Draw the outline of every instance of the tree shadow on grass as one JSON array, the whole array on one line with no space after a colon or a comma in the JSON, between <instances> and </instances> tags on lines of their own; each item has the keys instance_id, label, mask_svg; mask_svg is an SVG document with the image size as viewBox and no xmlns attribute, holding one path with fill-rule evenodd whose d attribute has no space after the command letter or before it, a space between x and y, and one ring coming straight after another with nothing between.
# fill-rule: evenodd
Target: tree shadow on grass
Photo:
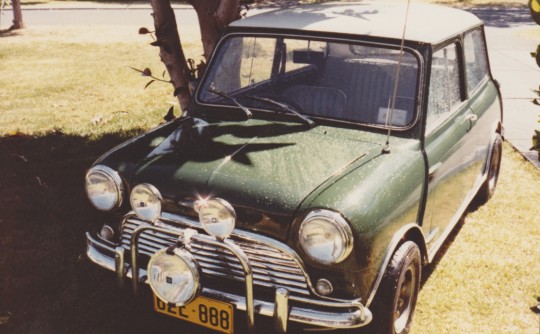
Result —
<instances>
[{"instance_id":1,"label":"tree shadow on grass","mask_svg":"<svg viewBox=\"0 0 540 334\"><path fill-rule=\"evenodd\" d=\"M142 298L141 302L134 301L129 289L118 289L113 274L88 263L84 233L93 226L100 225L105 218L90 206L84 191L84 173L100 155L139 131L130 134L108 134L97 140L55 133L37 137L21 135L0 138L0 316L0 333L36 333L40 334L67 333L145 333L170 332L179 323L153 313L150 298Z\"/></svg>"},{"instance_id":2,"label":"tree shadow on grass","mask_svg":"<svg viewBox=\"0 0 540 334\"><path fill-rule=\"evenodd\" d=\"M423 268L422 275L421 288L427 283L432 273L436 271L437 266L448 250L451 246L459 232L462 228L464 224L465 219L467 212L461 218L440 248L435 256L429 265L428 265Z\"/></svg>"},{"instance_id":3,"label":"tree shadow on grass","mask_svg":"<svg viewBox=\"0 0 540 334\"><path fill-rule=\"evenodd\" d=\"M31 333L46 334L69 333L164 333L168 332L211 333L205 329L154 313L151 305L151 296L144 294L137 299L131 294L129 283L122 289L117 287L114 274L89 263L86 257L85 232L107 219L90 206L84 192L84 174L94 160L109 149L140 132L135 130L128 134L110 134L96 140L83 137L53 133L39 137L19 135L0 138L0 238L0 333L22 334ZM452 232L431 264L425 268L422 281L423 287L463 226L464 217L476 207L473 203Z\"/></svg>"},{"instance_id":4,"label":"tree shadow on grass","mask_svg":"<svg viewBox=\"0 0 540 334\"><path fill-rule=\"evenodd\" d=\"M194 325L154 312L149 289L142 289L141 295L136 298L131 291L131 286L128 281L122 289L117 286L115 274L90 263L86 256L86 245L85 232L103 224L110 215L101 215L89 203L84 190L84 176L86 171L99 156L113 147L141 132L136 130L128 134L110 134L96 140L83 137L54 133L41 136L18 135L0 138L0 333L21 334L51 334L96 333L103 334L134 333L216 333L202 327ZM258 328L256 333L273 333L273 327L270 318L257 317ZM237 314L234 325L236 332L245 332L245 317Z\"/></svg>"},{"instance_id":5,"label":"tree shadow on grass","mask_svg":"<svg viewBox=\"0 0 540 334\"><path fill-rule=\"evenodd\" d=\"M5 37L12 37L21 35L21 30L17 29L18 30L4 29L0 29L0 38Z\"/></svg>"},{"instance_id":6,"label":"tree shadow on grass","mask_svg":"<svg viewBox=\"0 0 540 334\"><path fill-rule=\"evenodd\" d=\"M421 287L425 285L429 279L432 273L436 270L437 266L446 253L453 243L461 230L464 226L467 215L472 213L479 209L483 204L479 203L476 197L469 205L462 216L458 222L454 227L431 262L431 263L423 268L422 274L422 278Z\"/></svg>"}]
</instances>

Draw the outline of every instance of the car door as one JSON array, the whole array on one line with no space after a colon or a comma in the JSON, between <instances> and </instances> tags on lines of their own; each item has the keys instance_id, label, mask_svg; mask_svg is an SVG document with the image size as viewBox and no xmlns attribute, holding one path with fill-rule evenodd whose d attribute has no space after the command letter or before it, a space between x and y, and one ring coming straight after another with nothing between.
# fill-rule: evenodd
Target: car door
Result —
<instances>
[{"instance_id":1,"label":"car door","mask_svg":"<svg viewBox=\"0 0 540 334\"><path fill-rule=\"evenodd\" d=\"M429 167L428 174L428 190L425 213L422 227L428 243L430 255L434 254L460 217L468 202L467 198L480 171L475 167L476 155L476 137L473 130L476 124L477 118L466 101L463 66L460 43L456 41L445 46L433 52L430 75L430 87L428 95L428 105L426 121L425 148Z\"/></svg>"},{"instance_id":2,"label":"car door","mask_svg":"<svg viewBox=\"0 0 540 334\"><path fill-rule=\"evenodd\" d=\"M463 44L464 62L468 102L471 109L477 119L474 133L476 137L476 165L478 170L483 172L487 165L488 155L502 117L501 112L500 93L497 87L491 78L484 35L481 26L464 34ZM484 180L481 173L479 172L475 189L479 187Z\"/></svg>"}]
</instances>

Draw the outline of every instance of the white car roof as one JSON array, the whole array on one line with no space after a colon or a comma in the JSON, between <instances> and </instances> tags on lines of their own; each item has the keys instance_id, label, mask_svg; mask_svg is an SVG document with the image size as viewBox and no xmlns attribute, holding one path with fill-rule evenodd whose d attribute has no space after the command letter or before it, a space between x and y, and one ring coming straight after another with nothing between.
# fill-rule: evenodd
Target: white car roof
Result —
<instances>
[{"instance_id":1,"label":"white car roof","mask_svg":"<svg viewBox=\"0 0 540 334\"><path fill-rule=\"evenodd\" d=\"M283 9L274 10L233 22L230 27L289 29L310 32L325 32L360 35L397 39L401 39L403 32L407 4L407 0L395 1L379 1L365 1L353 3L336 2L313 5L301 5ZM483 23L474 15L464 11L448 7L418 3L411 1L408 17L405 40L436 44Z\"/></svg>"}]
</instances>

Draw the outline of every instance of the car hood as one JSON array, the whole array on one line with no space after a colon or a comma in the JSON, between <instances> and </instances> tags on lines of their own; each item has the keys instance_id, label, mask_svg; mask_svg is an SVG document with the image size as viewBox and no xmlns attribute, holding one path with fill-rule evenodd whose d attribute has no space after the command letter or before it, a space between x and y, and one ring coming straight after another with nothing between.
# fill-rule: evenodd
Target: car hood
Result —
<instances>
[{"instance_id":1,"label":"car hood","mask_svg":"<svg viewBox=\"0 0 540 334\"><path fill-rule=\"evenodd\" d=\"M228 201L237 208L253 209L275 215L292 216L297 208L307 196L317 190L320 185L340 175L348 166L365 156L371 149L380 148L380 143L374 143L357 136L358 131L321 126L311 128L301 124L259 120L251 120L243 122L221 122L213 124L197 119L190 119L182 124L167 136L153 139L156 145L137 167L133 169L132 184L151 183L159 189L166 203L177 206L192 201L198 197L219 197Z\"/></svg>"}]
</instances>

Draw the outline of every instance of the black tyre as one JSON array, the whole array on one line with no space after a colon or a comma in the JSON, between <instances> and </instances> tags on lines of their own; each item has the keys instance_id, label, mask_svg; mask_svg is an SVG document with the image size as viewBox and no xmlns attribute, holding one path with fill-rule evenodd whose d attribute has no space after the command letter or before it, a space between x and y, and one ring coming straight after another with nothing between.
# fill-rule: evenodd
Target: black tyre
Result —
<instances>
[{"instance_id":1,"label":"black tyre","mask_svg":"<svg viewBox=\"0 0 540 334\"><path fill-rule=\"evenodd\" d=\"M502 138L500 134L497 134L492 146L488 168L487 175L487 179L481 187L476 197L477 202L481 205L487 202L494 194L499 174L502 155Z\"/></svg>"},{"instance_id":2,"label":"black tyre","mask_svg":"<svg viewBox=\"0 0 540 334\"><path fill-rule=\"evenodd\" d=\"M540 67L540 45L538 45L536 50L535 59L538 67Z\"/></svg>"},{"instance_id":3,"label":"black tyre","mask_svg":"<svg viewBox=\"0 0 540 334\"><path fill-rule=\"evenodd\" d=\"M400 246L394 254L386 270L375 298L372 305L373 317L373 322L369 329L369 333L386 334L405 334L409 332L416 304L420 286L421 272L421 254L418 246L413 241L407 241Z\"/></svg>"}]
</instances>

